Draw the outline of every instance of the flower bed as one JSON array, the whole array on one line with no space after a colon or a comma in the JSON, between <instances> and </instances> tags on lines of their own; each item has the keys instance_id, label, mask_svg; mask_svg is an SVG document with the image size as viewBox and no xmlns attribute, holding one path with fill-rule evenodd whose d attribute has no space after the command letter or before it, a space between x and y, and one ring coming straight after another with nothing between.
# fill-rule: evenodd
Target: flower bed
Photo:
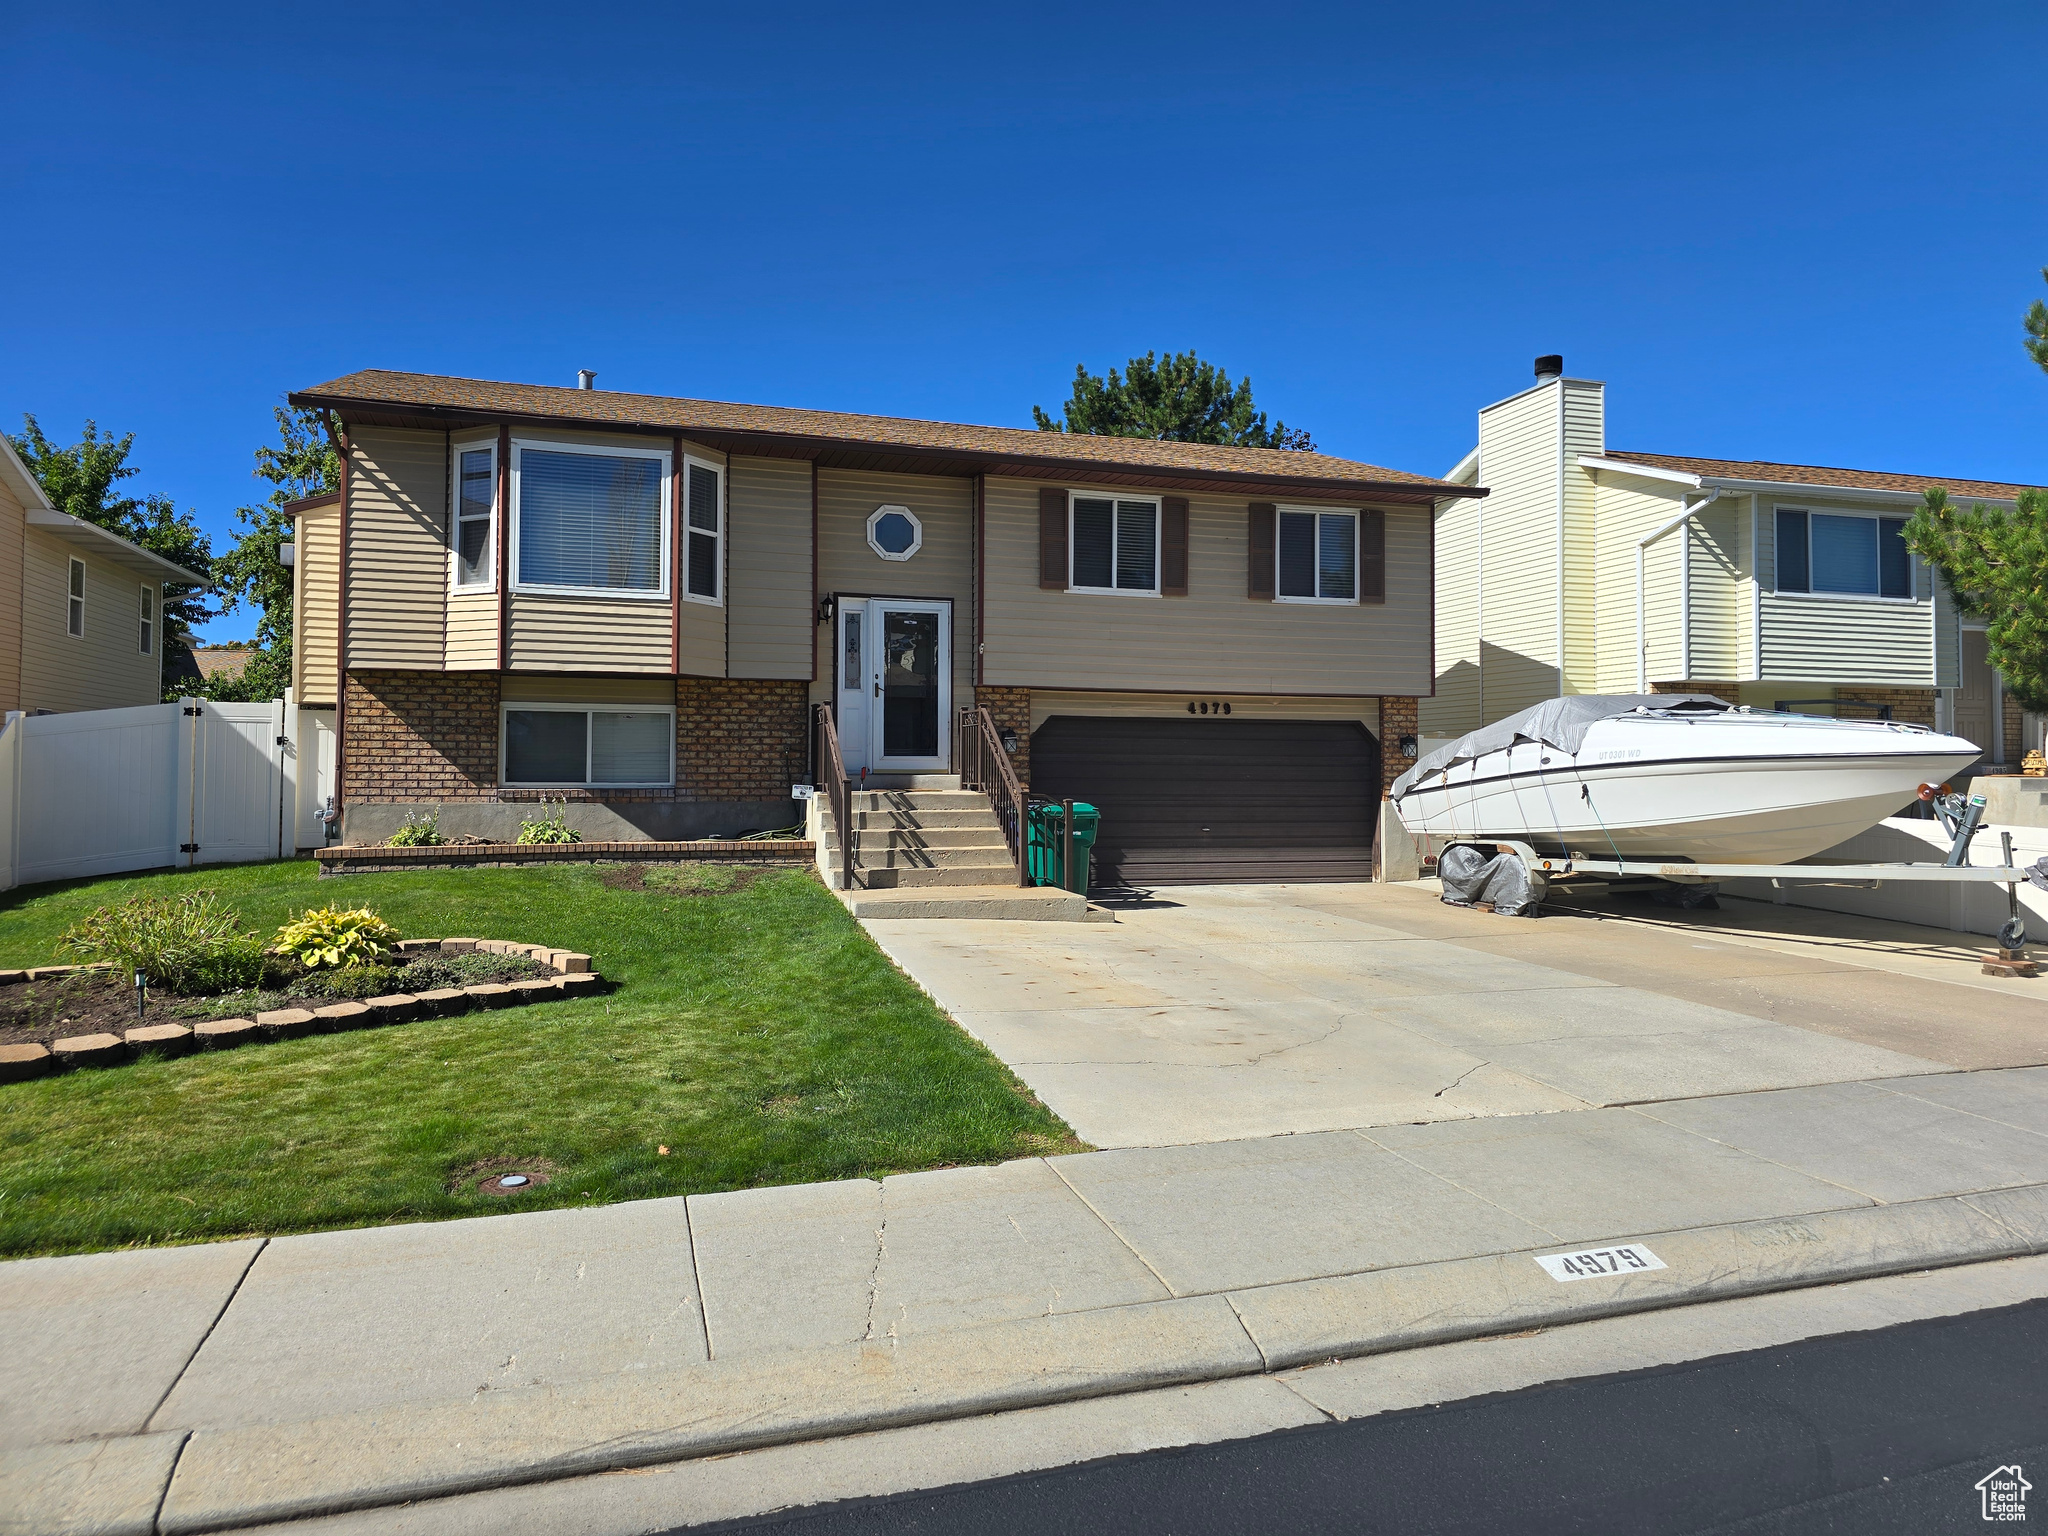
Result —
<instances>
[{"instance_id":1,"label":"flower bed","mask_svg":"<svg viewBox=\"0 0 2048 1536\"><path fill-rule=\"evenodd\" d=\"M419 846L343 845L318 849L313 853L322 877L413 868L518 867L566 863L679 863L709 860L727 863L809 865L815 862L817 848L812 841L795 839L707 840L688 841L631 841L534 844L469 842Z\"/></svg>"},{"instance_id":2,"label":"flower bed","mask_svg":"<svg viewBox=\"0 0 2048 1536\"><path fill-rule=\"evenodd\" d=\"M471 958L496 957L502 964L483 968L510 978L391 992L358 1000L292 988L280 993L234 992L211 998L155 994L143 1020L134 1020L135 996L121 976L108 966L51 966L0 974L0 1083L78 1067L120 1064L143 1053L172 1054L458 1014L477 1008L512 1006L598 991L604 986L586 954L537 945L471 938L405 940L396 945L402 964L386 974L459 981L461 972L477 970ZM446 968L458 973L445 979L434 973Z\"/></svg>"}]
</instances>

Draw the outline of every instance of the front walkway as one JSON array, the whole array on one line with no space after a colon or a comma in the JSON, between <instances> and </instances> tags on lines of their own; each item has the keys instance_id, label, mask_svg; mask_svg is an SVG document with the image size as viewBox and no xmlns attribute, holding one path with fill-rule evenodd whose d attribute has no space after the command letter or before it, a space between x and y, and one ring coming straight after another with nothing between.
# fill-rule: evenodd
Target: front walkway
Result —
<instances>
[{"instance_id":1,"label":"front walkway","mask_svg":"<svg viewBox=\"0 0 2048 1536\"><path fill-rule=\"evenodd\" d=\"M1136 1147L1588 1108L1983 1067L2048 1064L2048 983L1983 979L1953 933L1933 936L1865 919L1832 920L1904 933L1915 975L1898 975L1892 956L1800 936L1829 926L1827 915L1732 900L1721 914L1606 902L1579 914L1515 920L1445 906L1422 885L1180 887L1120 913L1116 925L870 920L864 924L891 957L1094 1146Z\"/></svg>"}]
</instances>

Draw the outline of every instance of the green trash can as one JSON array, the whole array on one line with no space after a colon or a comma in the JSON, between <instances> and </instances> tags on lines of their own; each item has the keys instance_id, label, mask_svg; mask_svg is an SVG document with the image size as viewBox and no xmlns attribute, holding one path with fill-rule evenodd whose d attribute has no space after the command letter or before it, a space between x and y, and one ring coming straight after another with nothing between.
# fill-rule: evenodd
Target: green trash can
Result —
<instances>
[{"instance_id":1,"label":"green trash can","mask_svg":"<svg viewBox=\"0 0 2048 1536\"><path fill-rule=\"evenodd\" d=\"M1099 826L1099 811L1092 805L1077 801L1073 807L1073 870L1066 869L1066 809L1064 803L1034 800L1027 806L1028 850L1028 870L1034 886L1054 886L1084 894L1088 890L1092 850Z\"/></svg>"}]
</instances>

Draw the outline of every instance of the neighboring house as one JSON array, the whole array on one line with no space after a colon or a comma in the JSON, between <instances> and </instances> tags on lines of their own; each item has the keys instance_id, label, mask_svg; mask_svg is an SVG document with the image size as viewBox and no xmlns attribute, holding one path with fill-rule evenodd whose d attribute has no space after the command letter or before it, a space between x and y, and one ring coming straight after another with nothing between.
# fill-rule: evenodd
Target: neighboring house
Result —
<instances>
[{"instance_id":1,"label":"neighboring house","mask_svg":"<svg viewBox=\"0 0 2048 1536\"><path fill-rule=\"evenodd\" d=\"M1447 739L1559 693L1704 692L1758 708L1890 718L1953 730L1984 746L1991 762L2015 761L2040 732L2007 704L1986 660L1983 627L1963 622L1936 574L1908 551L1898 531L1930 487L1945 487L1958 502L2010 506L2024 486L1939 477L1614 450L1606 446L1604 384L1563 376L1561 357L1538 358L1536 386L1479 411L1477 446L1446 478L1492 492L1484 501L1443 501L1437 509L1436 691L1421 709L1424 736Z\"/></svg>"},{"instance_id":2,"label":"neighboring house","mask_svg":"<svg viewBox=\"0 0 2048 1536\"><path fill-rule=\"evenodd\" d=\"M297 661L302 703L338 703L344 838L384 838L410 810L437 808L444 832L508 836L541 799L562 800L587 836L686 837L795 824L791 786L813 779L811 707L832 704L848 772L883 787L956 771L956 712L976 704L1015 742L1014 766L1036 793L1098 802L1115 878L1359 878L1366 869L1378 798L1413 756L1416 700L1430 690L1431 505L1484 492L1322 455L1008 429L367 371L293 394L292 404L329 412L343 452L345 487L335 504L300 511Z\"/></svg>"},{"instance_id":3,"label":"neighboring house","mask_svg":"<svg viewBox=\"0 0 2048 1536\"><path fill-rule=\"evenodd\" d=\"M0 711L59 712L156 704L163 690L162 590L165 584L208 586L205 577L165 560L96 525L55 510L12 446L0 437Z\"/></svg>"},{"instance_id":4,"label":"neighboring house","mask_svg":"<svg viewBox=\"0 0 2048 1536\"><path fill-rule=\"evenodd\" d=\"M193 662L203 682L231 681L241 678L253 651L246 645L220 645L193 647Z\"/></svg>"}]
</instances>

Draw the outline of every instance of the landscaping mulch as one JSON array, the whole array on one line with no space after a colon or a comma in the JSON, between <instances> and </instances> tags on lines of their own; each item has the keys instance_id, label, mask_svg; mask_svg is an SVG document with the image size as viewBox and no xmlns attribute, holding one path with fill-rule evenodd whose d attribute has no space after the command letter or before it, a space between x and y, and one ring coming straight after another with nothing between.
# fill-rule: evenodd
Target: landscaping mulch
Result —
<instances>
[{"instance_id":1,"label":"landscaping mulch","mask_svg":"<svg viewBox=\"0 0 2048 1536\"><path fill-rule=\"evenodd\" d=\"M211 1019L253 1017L258 1012L292 1008L317 1010L351 998L332 991L287 986L279 990L246 990L212 996L191 996L151 987L143 1017L137 1018L134 989L126 975L86 972L0 988L0 1045L35 1043L50 1047L58 1039L102 1033L120 1035L139 1026L173 1023L189 1025ZM498 982L553 976L549 966L524 956L475 955L381 968L376 987L360 991L364 997L440 986Z\"/></svg>"}]
</instances>

